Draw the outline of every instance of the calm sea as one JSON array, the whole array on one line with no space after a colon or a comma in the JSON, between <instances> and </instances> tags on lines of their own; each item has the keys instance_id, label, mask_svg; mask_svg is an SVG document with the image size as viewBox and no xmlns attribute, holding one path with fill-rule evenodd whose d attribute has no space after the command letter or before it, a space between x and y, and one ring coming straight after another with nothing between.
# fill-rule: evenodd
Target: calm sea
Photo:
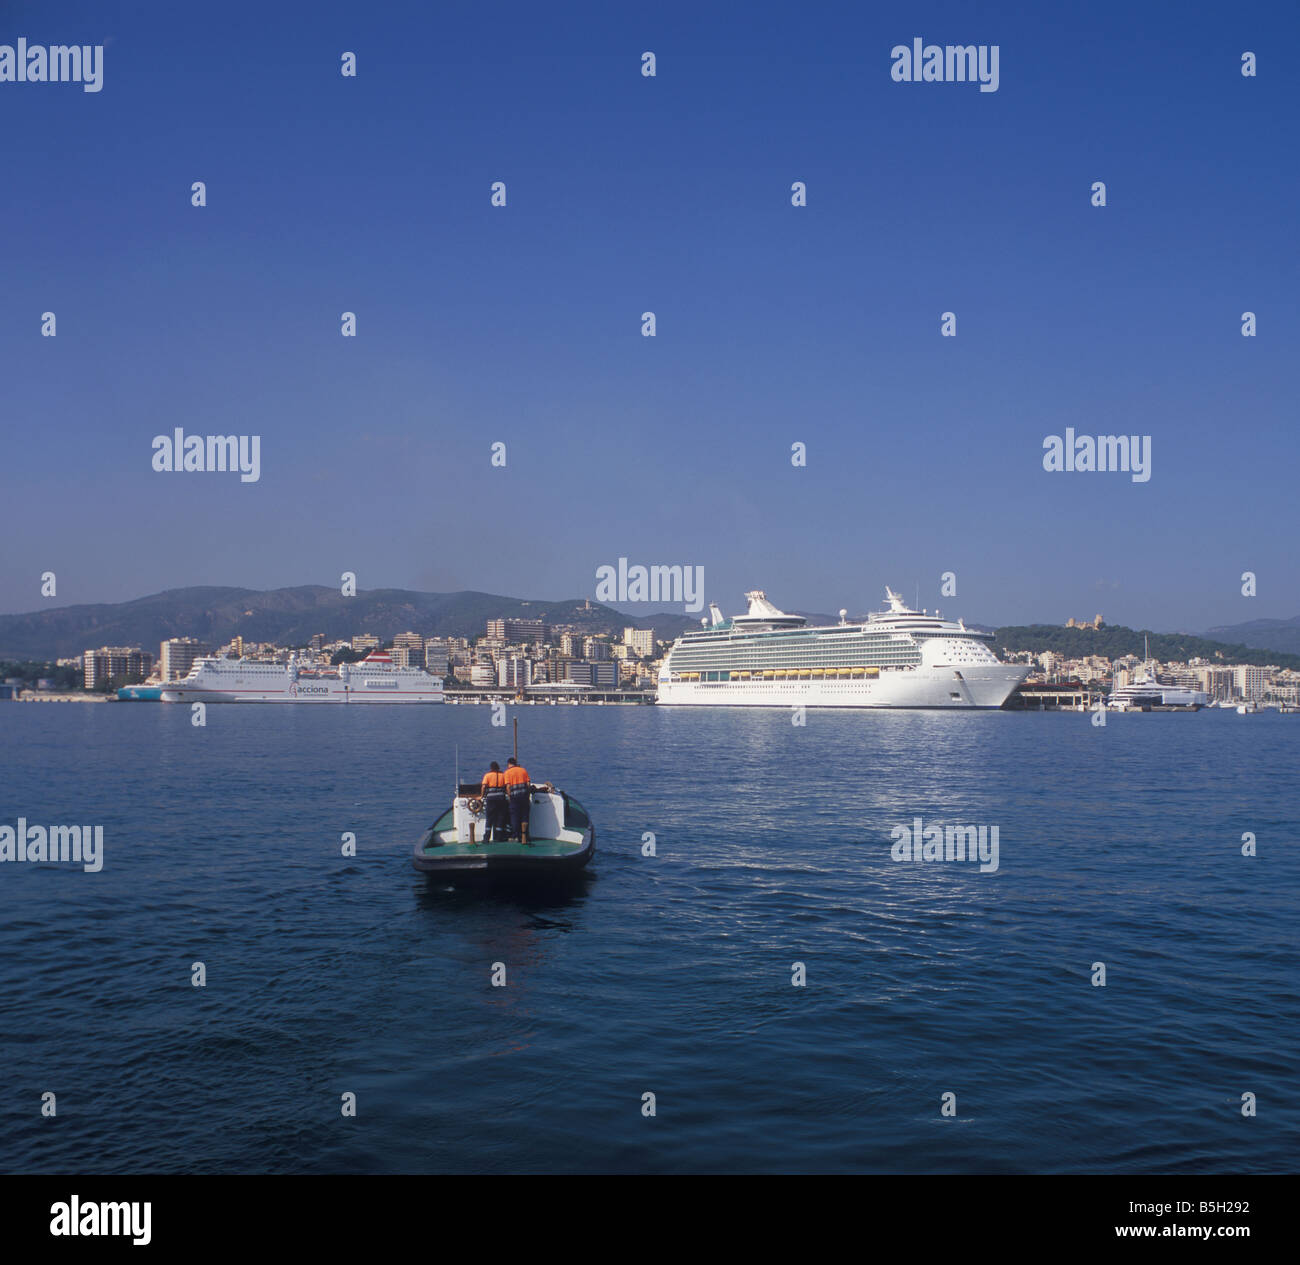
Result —
<instances>
[{"instance_id":1,"label":"calm sea","mask_svg":"<svg viewBox=\"0 0 1300 1265\"><path fill-rule=\"evenodd\" d=\"M1227 713L1112 715L1103 730L1078 714L810 712L802 729L784 712L595 707L520 707L521 756L535 780L553 779L589 807L599 835L591 873L574 892L534 897L459 892L415 874L408 857L417 834L450 802L455 747L466 778L510 750L488 707L210 706L202 729L182 706L0 703L1 823L102 824L106 859L101 873L26 864L0 865L0 1168L6 1171L180 1172L597 1171L1225 1172L1295 1171L1300 1130L1295 1061L1300 1042L1296 918L1300 717ZM920 816L925 823L998 826L1000 867L891 860L891 830ZM1243 832L1257 836L1258 857L1241 856ZM356 834L358 856L341 856L343 833ZM43 1093L56 1094L57 1116L41 1117ZM207 987L191 986L191 964L203 962ZM1256 1094L1257 1116L1242 1116L1242 1094Z\"/></svg>"}]
</instances>

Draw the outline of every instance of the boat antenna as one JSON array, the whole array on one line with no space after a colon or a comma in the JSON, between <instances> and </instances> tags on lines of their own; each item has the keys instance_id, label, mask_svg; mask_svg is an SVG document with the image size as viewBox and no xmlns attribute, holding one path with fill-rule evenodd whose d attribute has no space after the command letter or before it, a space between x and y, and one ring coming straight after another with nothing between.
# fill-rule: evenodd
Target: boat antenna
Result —
<instances>
[{"instance_id":1,"label":"boat antenna","mask_svg":"<svg viewBox=\"0 0 1300 1265\"><path fill-rule=\"evenodd\" d=\"M460 785L459 780L458 751L458 743L455 746L455 775L454 797L459 795L459 789Z\"/></svg>"},{"instance_id":2,"label":"boat antenna","mask_svg":"<svg viewBox=\"0 0 1300 1265\"><path fill-rule=\"evenodd\" d=\"M517 716L513 719L514 757L517 764L518 759L518 720Z\"/></svg>"}]
</instances>

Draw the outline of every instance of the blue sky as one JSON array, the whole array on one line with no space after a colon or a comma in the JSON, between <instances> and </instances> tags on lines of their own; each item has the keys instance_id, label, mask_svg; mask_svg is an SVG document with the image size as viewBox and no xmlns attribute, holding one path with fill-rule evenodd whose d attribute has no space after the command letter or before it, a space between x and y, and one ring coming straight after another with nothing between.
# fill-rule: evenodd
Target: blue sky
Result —
<instances>
[{"instance_id":1,"label":"blue sky","mask_svg":"<svg viewBox=\"0 0 1300 1265\"><path fill-rule=\"evenodd\" d=\"M5 468L0 510L0 611L39 609L41 572L56 572L59 604L120 600L187 584L333 584L350 569L362 588L481 589L530 597L592 596L602 563L703 565L707 597L732 611L753 586L788 608L866 610L887 582L933 607L942 571L959 577L944 612L994 624L1093 616L1169 630L1300 614L1297 538L1297 10L1288 4L1124 5L371 5L0 4L0 43L104 43L104 86L0 83L0 414ZM260 434L263 476L155 473L150 441L179 425L189 433ZM1044 472L1042 440L1065 431L1151 435L1153 478ZM1000 87L891 81L889 50L913 40L1000 46ZM339 76L342 51L358 53L357 78ZM358 337L340 337L341 312L357 313ZM508 467L490 468L491 442L507 444ZM807 182L808 207L790 206L792 181ZM1258 573L1259 596L1239 595L1244 570ZM943 311L957 313L957 338L939 337ZM206 181L208 206L190 207L192 181ZM1092 181L1107 182L1108 206L1090 206ZM506 208L488 204L494 180L507 182ZM1258 337L1240 337L1245 310L1258 314ZM57 338L39 336L45 310L58 315ZM1241 77L1244 50L1258 54L1258 77ZM807 468L790 465L793 442L807 444ZM657 313L657 337L640 336L645 310ZM656 78L640 74L643 51L657 54Z\"/></svg>"}]
</instances>

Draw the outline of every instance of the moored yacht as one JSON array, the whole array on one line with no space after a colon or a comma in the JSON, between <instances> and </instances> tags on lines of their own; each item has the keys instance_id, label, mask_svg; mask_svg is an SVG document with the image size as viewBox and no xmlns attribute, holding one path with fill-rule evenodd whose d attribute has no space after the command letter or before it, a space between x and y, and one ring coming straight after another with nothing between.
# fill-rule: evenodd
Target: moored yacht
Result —
<instances>
[{"instance_id":1,"label":"moored yacht","mask_svg":"<svg viewBox=\"0 0 1300 1265\"><path fill-rule=\"evenodd\" d=\"M1107 705L1110 709L1120 711L1181 710L1199 710L1208 704L1208 693L1181 686L1162 684L1158 681L1153 671L1147 669L1134 681L1112 691L1107 700Z\"/></svg>"},{"instance_id":2,"label":"moored yacht","mask_svg":"<svg viewBox=\"0 0 1300 1265\"><path fill-rule=\"evenodd\" d=\"M1107 707L1117 711L1198 710L1207 706L1210 698L1206 692L1170 684L1163 684L1158 681L1154 661L1150 658L1148 642L1144 636L1144 657L1141 669L1135 680L1126 685L1113 689L1107 700Z\"/></svg>"}]
</instances>

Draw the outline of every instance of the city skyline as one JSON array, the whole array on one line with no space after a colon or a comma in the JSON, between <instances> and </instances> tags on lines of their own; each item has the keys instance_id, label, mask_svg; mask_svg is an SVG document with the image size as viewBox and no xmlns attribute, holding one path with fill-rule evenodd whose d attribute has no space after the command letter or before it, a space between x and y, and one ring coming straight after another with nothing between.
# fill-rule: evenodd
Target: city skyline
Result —
<instances>
[{"instance_id":1,"label":"city skyline","mask_svg":"<svg viewBox=\"0 0 1300 1265\"><path fill-rule=\"evenodd\" d=\"M278 639L247 644L239 635L224 644L184 636L163 639L158 657L138 646L100 647L56 662L63 680L27 678L27 699L47 697L67 686L66 672L75 668L86 690L102 693L148 681L163 684L184 680L193 668L228 659L263 665L296 665L311 674L331 671L340 664L378 661L398 669L419 668L457 688L498 693L584 689L651 689L662 682L666 655L678 653L679 644L633 627L590 635L565 624L548 625L539 619L488 619L481 635L428 637L410 630L385 639L368 632L332 639L317 633L301 646ZM1099 649L1082 653L1034 649L1003 650L1005 664L1028 663L1029 677L1002 705L1012 708L1087 710L1100 697L1099 682L1117 692L1128 688L1150 703L1146 687L1157 681L1173 693L1198 690L1174 706L1265 702L1291 708L1300 705L1300 666L1249 664L1224 655L1153 655L1144 640L1142 655ZM840 677L854 670L797 669L793 676ZM0 697L12 698L24 679L6 678ZM1115 696L1122 711L1127 707L1122 694ZM127 689L125 698L141 697Z\"/></svg>"}]
</instances>

